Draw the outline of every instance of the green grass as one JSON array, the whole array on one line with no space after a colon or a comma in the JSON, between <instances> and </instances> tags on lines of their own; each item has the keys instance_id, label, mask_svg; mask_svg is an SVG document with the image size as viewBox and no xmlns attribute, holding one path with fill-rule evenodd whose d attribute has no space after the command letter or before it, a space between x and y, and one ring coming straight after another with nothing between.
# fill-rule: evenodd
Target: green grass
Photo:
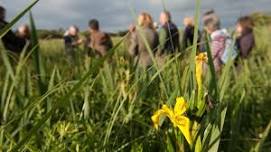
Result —
<instances>
[{"instance_id":1,"label":"green grass","mask_svg":"<svg viewBox=\"0 0 271 152\"><path fill-rule=\"evenodd\" d=\"M186 151L190 151L186 144L181 145L177 143L185 143L182 136L166 122L159 131L154 130L151 120L152 114L164 104L174 105L176 96L183 96L188 99L192 99L195 95L195 90L192 89L195 81L190 78L194 75L193 68L190 68L194 61L195 51L178 53L173 59L167 59L162 67L154 67L145 71L133 64L127 54L127 48L121 38L113 38L116 46L106 58L100 59L88 58L83 49L78 49L76 62L72 63L68 60L65 54L62 40L43 40L39 42L39 51L42 61L38 68L34 65L37 61L35 56L30 57L34 52L24 52L18 60L1 48L0 71L0 114L1 123L0 130L0 151L124 151L178 151L178 146L184 147ZM240 67L236 68L230 64L226 66L216 82L217 88L209 83L215 80L212 74L205 78L205 89L208 89L215 108L206 112L200 121L202 137L203 151L207 151L219 144L219 149L214 151L271 151L270 123L271 113L270 109L271 105L271 57L270 30L268 26L258 25L255 29L257 46L248 60L240 61ZM47 88L42 93L39 82L40 77ZM43 74L39 76L37 72L41 65ZM208 132L208 127L211 133L203 136L203 132ZM212 92L216 88L218 97ZM225 107L227 107L227 112L223 113Z\"/></svg>"}]
</instances>

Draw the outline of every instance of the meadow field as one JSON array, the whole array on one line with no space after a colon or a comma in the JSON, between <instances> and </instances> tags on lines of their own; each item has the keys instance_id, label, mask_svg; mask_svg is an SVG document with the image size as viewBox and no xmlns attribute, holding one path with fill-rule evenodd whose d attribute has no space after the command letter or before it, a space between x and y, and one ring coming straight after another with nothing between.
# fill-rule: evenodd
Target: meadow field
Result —
<instances>
[{"instance_id":1,"label":"meadow field","mask_svg":"<svg viewBox=\"0 0 271 152\"><path fill-rule=\"evenodd\" d=\"M15 56L1 48L0 69L0 124L0 151L75 151L79 152L84 151L129 151L133 152L144 151L156 152L161 151L177 152L182 151L188 152L193 151L199 152L203 151L252 152L262 151L266 152L271 151L271 62L271 26L265 19L255 18L257 22L254 32L256 39L256 46L248 60L238 60L238 67L231 61L225 65L220 75L213 72L212 60L208 60L209 70L202 78L203 83L201 88L197 83L197 79L195 67L196 45L192 49L184 50L166 59L163 65L157 65L145 70L136 65L127 54L127 48L124 38L118 37L114 38L115 47L103 58L92 58L87 56L87 52L82 48L78 50L74 63L68 59L64 51L63 41L60 39L42 40L37 43L34 20L30 17L33 41L40 45L29 52L24 52L19 56ZM162 116L158 123L160 127L156 129L152 121L152 117L164 104L173 109L177 97L183 97L187 105L181 114L189 120L188 130L191 142L183 131L178 129L168 118ZM174 111L174 115L180 112Z\"/></svg>"}]
</instances>

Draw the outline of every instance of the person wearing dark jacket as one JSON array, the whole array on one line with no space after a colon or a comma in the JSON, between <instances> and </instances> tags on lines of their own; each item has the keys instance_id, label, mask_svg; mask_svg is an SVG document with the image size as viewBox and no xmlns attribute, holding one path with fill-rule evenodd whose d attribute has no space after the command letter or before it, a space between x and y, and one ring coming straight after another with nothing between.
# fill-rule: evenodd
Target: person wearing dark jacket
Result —
<instances>
[{"instance_id":1,"label":"person wearing dark jacket","mask_svg":"<svg viewBox=\"0 0 271 152\"><path fill-rule=\"evenodd\" d=\"M23 38L18 37L12 30L9 30L2 38L3 46L4 44L5 49L14 53L21 53L24 48L27 42L27 40ZM6 11L4 7L0 6L0 27L1 31L7 24L8 26L8 22L5 21Z\"/></svg>"},{"instance_id":2,"label":"person wearing dark jacket","mask_svg":"<svg viewBox=\"0 0 271 152\"><path fill-rule=\"evenodd\" d=\"M159 39L160 45L159 49L163 55L165 53L167 54L171 54L180 51L180 50L179 31L177 27L172 21L170 12L166 11L163 11L160 16L160 20L161 28L159 34Z\"/></svg>"},{"instance_id":3,"label":"person wearing dark jacket","mask_svg":"<svg viewBox=\"0 0 271 152\"><path fill-rule=\"evenodd\" d=\"M250 54L255 45L255 40L253 32L253 27L254 25L252 20L249 16L246 16L239 18L237 22L236 31L238 36L236 41L238 42L236 44L238 49L240 52L240 57L243 58L247 58Z\"/></svg>"},{"instance_id":4,"label":"person wearing dark jacket","mask_svg":"<svg viewBox=\"0 0 271 152\"><path fill-rule=\"evenodd\" d=\"M67 32L65 33L64 38L65 51L68 56L70 60L74 61L76 56L76 51L79 47L82 42L82 41L79 36L79 31L78 27L74 26L70 26Z\"/></svg>"},{"instance_id":5,"label":"person wearing dark jacket","mask_svg":"<svg viewBox=\"0 0 271 152\"><path fill-rule=\"evenodd\" d=\"M155 29L152 18L149 13L144 12L139 15L138 20L138 27L132 26L130 26L130 40L129 53L132 57L136 58L140 66L144 68L146 68L152 65L152 60L150 52L151 51L153 55L157 52L159 44L159 39L158 34Z\"/></svg>"},{"instance_id":6,"label":"person wearing dark jacket","mask_svg":"<svg viewBox=\"0 0 271 152\"><path fill-rule=\"evenodd\" d=\"M31 39L31 30L29 26L30 25L25 24L24 25L20 25L17 30L16 33L16 35L17 37L25 40L26 44L28 47L25 49L30 50L34 47L32 42Z\"/></svg>"},{"instance_id":7,"label":"person wearing dark jacket","mask_svg":"<svg viewBox=\"0 0 271 152\"><path fill-rule=\"evenodd\" d=\"M195 28L194 26L194 22L192 17L186 17L184 20L185 29L184 30L182 40L182 48L185 49L186 49L190 47L193 45L194 35ZM198 33L200 34L199 30ZM200 37L200 35L197 36Z\"/></svg>"},{"instance_id":8,"label":"person wearing dark jacket","mask_svg":"<svg viewBox=\"0 0 271 152\"><path fill-rule=\"evenodd\" d=\"M98 20L94 19L93 19L89 21L89 27L90 39L89 47L99 56L100 56L104 57L107 53L113 46L113 43L109 34L105 33L101 31L100 30L99 24Z\"/></svg>"}]
</instances>

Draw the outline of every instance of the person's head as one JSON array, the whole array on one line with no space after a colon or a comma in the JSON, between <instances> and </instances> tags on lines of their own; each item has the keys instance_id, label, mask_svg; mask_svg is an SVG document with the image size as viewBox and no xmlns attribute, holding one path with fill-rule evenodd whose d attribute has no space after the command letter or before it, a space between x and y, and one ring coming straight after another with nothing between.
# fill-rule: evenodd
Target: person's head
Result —
<instances>
[{"instance_id":1,"label":"person's head","mask_svg":"<svg viewBox=\"0 0 271 152\"><path fill-rule=\"evenodd\" d=\"M0 7L0 20L5 20L6 12L5 8L1 6Z\"/></svg>"},{"instance_id":2,"label":"person's head","mask_svg":"<svg viewBox=\"0 0 271 152\"><path fill-rule=\"evenodd\" d=\"M97 31L99 31L99 24L98 20L94 19L93 19L89 21L89 28L90 32Z\"/></svg>"},{"instance_id":3,"label":"person's head","mask_svg":"<svg viewBox=\"0 0 271 152\"><path fill-rule=\"evenodd\" d=\"M73 25L74 26L70 26L68 30L68 34L72 36L77 36L79 32L79 28L77 26Z\"/></svg>"},{"instance_id":4,"label":"person's head","mask_svg":"<svg viewBox=\"0 0 271 152\"><path fill-rule=\"evenodd\" d=\"M220 25L219 20L215 19L216 18L211 18L207 20L206 19L205 30L206 30L208 34L210 34L214 32L215 32L215 31L220 29Z\"/></svg>"},{"instance_id":5,"label":"person's head","mask_svg":"<svg viewBox=\"0 0 271 152\"><path fill-rule=\"evenodd\" d=\"M216 20L216 23L217 21L220 25L220 19L219 18L216 14L214 10L210 10L208 11L203 14L203 23L206 28L207 22L208 20L213 19L211 20Z\"/></svg>"},{"instance_id":6,"label":"person's head","mask_svg":"<svg viewBox=\"0 0 271 152\"><path fill-rule=\"evenodd\" d=\"M153 25L153 20L150 14L145 12L143 12L139 15L138 20L138 25L142 27L154 29L154 25L153 27L154 23Z\"/></svg>"},{"instance_id":7,"label":"person's head","mask_svg":"<svg viewBox=\"0 0 271 152\"><path fill-rule=\"evenodd\" d=\"M185 26L185 27L190 26L194 26L194 21L193 17L185 17L183 23Z\"/></svg>"},{"instance_id":8,"label":"person's head","mask_svg":"<svg viewBox=\"0 0 271 152\"><path fill-rule=\"evenodd\" d=\"M240 17L237 22L236 28L236 32L239 34L244 34L248 32L252 32L253 31L254 23L251 17L247 16L242 16L244 17Z\"/></svg>"},{"instance_id":9,"label":"person's head","mask_svg":"<svg viewBox=\"0 0 271 152\"><path fill-rule=\"evenodd\" d=\"M165 25L167 23L171 22L171 15L169 11L163 11L162 13L161 11L160 18L160 23L161 25Z\"/></svg>"},{"instance_id":10,"label":"person's head","mask_svg":"<svg viewBox=\"0 0 271 152\"><path fill-rule=\"evenodd\" d=\"M18 36L24 38L29 38L30 36L30 27L26 24L19 26L18 29Z\"/></svg>"}]
</instances>

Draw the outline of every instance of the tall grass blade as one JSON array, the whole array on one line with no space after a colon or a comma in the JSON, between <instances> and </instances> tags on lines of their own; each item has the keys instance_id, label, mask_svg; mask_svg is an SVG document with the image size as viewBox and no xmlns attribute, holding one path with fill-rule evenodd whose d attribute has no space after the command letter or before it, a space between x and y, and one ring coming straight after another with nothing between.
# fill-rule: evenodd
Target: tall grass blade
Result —
<instances>
[{"instance_id":1,"label":"tall grass blade","mask_svg":"<svg viewBox=\"0 0 271 152\"><path fill-rule=\"evenodd\" d=\"M31 30L31 40L32 46L38 46L34 49L33 54L33 58L36 72L38 80L39 92L41 95L45 93L47 89L45 83L45 76L44 67L40 53L39 43L38 39L37 32L35 24L32 13L30 11L29 15Z\"/></svg>"},{"instance_id":2,"label":"tall grass blade","mask_svg":"<svg viewBox=\"0 0 271 152\"><path fill-rule=\"evenodd\" d=\"M259 152L263 151L264 142L266 141L266 138L267 140L271 129L271 120L265 129L263 133L262 137L258 143L256 144L255 148L254 148L249 152Z\"/></svg>"},{"instance_id":3,"label":"tall grass blade","mask_svg":"<svg viewBox=\"0 0 271 152\"><path fill-rule=\"evenodd\" d=\"M94 77L95 78L98 74L100 70L101 67L106 59L112 56L117 48L118 48L125 38L125 37L119 41L107 54L107 55L102 58L98 61L94 63L93 67L96 67L96 70L90 70L81 78L79 82L74 85L70 91L59 99L57 103L53 104L52 109L41 118L36 124L28 133L12 150L13 151L17 151L21 149L30 139L46 122L54 113L58 108L65 106L67 106L70 97L71 98L75 92L77 92L90 77Z\"/></svg>"}]
</instances>

